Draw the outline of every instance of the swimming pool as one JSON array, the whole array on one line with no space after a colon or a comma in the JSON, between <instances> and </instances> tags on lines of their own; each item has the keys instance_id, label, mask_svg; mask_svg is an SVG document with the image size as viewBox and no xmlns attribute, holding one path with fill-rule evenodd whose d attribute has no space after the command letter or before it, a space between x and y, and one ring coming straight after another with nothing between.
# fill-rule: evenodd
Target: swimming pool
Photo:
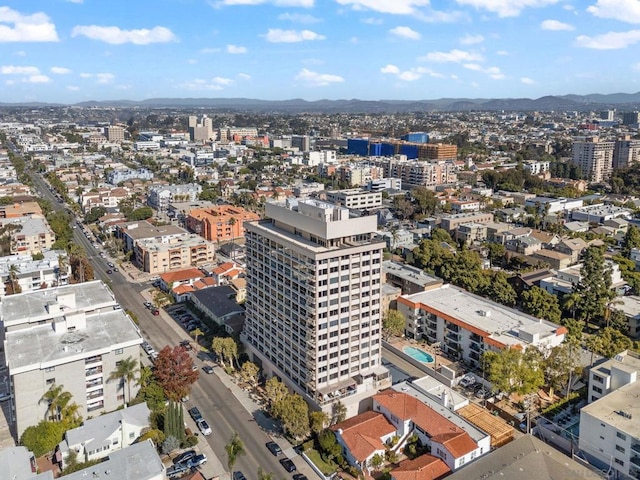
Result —
<instances>
[{"instance_id":1,"label":"swimming pool","mask_svg":"<svg viewBox=\"0 0 640 480\"><path fill-rule=\"evenodd\" d=\"M420 349L413 347L404 347L403 352L410 356L414 359L419 361L423 363L433 363L434 361L432 356L426 352Z\"/></svg>"}]
</instances>

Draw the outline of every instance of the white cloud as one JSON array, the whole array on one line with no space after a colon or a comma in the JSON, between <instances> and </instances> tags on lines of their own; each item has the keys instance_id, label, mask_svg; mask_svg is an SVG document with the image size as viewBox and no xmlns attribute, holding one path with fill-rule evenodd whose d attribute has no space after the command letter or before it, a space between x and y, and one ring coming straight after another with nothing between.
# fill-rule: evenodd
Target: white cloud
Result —
<instances>
[{"instance_id":1,"label":"white cloud","mask_svg":"<svg viewBox=\"0 0 640 480\"><path fill-rule=\"evenodd\" d=\"M407 26L398 26L388 31L393 35L403 38L414 40L418 40L421 38L421 34Z\"/></svg>"},{"instance_id":2,"label":"white cloud","mask_svg":"<svg viewBox=\"0 0 640 480\"><path fill-rule=\"evenodd\" d=\"M40 73L39 68L32 66L23 66L5 65L0 67L0 74L13 75L36 75Z\"/></svg>"},{"instance_id":3,"label":"white cloud","mask_svg":"<svg viewBox=\"0 0 640 480\"><path fill-rule=\"evenodd\" d=\"M294 23L305 24L311 24L318 23L322 21L321 19L308 14L291 13L287 12L279 15L277 19L284 21L290 21Z\"/></svg>"},{"instance_id":4,"label":"white cloud","mask_svg":"<svg viewBox=\"0 0 640 480\"><path fill-rule=\"evenodd\" d=\"M189 64L194 65L192 64L196 64L199 62L195 59L188 59L187 62Z\"/></svg>"},{"instance_id":5,"label":"white cloud","mask_svg":"<svg viewBox=\"0 0 640 480\"><path fill-rule=\"evenodd\" d=\"M640 42L640 30L630 30L632 31L620 32L610 32L592 37L584 35L578 36L575 42L577 46L586 48L602 50L612 50L625 48L636 43Z\"/></svg>"},{"instance_id":6,"label":"white cloud","mask_svg":"<svg viewBox=\"0 0 640 480\"><path fill-rule=\"evenodd\" d=\"M238 76L237 77L242 80L250 80L251 78L252 77L248 74L244 73L240 73L236 75Z\"/></svg>"},{"instance_id":7,"label":"white cloud","mask_svg":"<svg viewBox=\"0 0 640 480\"><path fill-rule=\"evenodd\" d=\"M373 10L381 13L394 14L403 14L408 15L416 13L420 7L425 7L429 6L430 2L429 0L336 0L338 4L342 5L351 6L355 10Z\"/></svg>"},{"instance_id":8,"label":"white cloud","mask_svg":"<svg viewBox=\"0 0 640 480\"><path fill-rule=\"evenodd\" d=\"M587 11L597 17L613 19L629 23L640 23L640 2L637 0L596 0L596 4L587 8Z\"/></svg>"},{"instance_id":9,"label":"white cloud","mask_svg":"<svg viewBox=\"0 0 640 480\"><path fill-rule=\"evenodd\" d=\"M470 70L477 71L482 71L484 67L478 64L474 63L466 63L468 64L463 64L463 67Z\"/></svg>"},{"instance_id":10,"label":"white cloud","mask_svg":"<svg viewBox=\"0 0 640 480\"><path fill-rule=\"evenodd\" d=\"M477 9L486 10L490 12L495 13L500 17L510 17L517 16L526 8L537 8L555 4L561 0L456 0L457 3L461 5L473 7Z\"/></svg>"},{"instance_id":11,"label":"white cloud","mask_svg":"<svg viewBox=\"0 0 640 480\"><path fill-rule=\"evenodd\" d=\"M78 4L82 4L84 0L66 0L67 2L72 3Z\"/></svg>"},{"instance_id":12,"label":"white cloud","mask_svg":"<svg viewBox=\"0 0 640 480\"><path fill-rule=\"evenodd\" d=\"M429 69L422 67L418 67L412 68L408 70L402 71L396 66L392 64L388 64L380 69L381 73L395 75L399 80L408 82L417 80L421 78L422 76L427 75L434 77L443 77L443 75L435 72Z\"/></svg>"},{"instance_id":13,"label":"white cloud","mask_svg":"<svg viewBox=\"0 0 640 480\"><path fill-rule=\"evenodd\" d=\"M381 73L390 74L397 74L400 72L398 67L392 64L389 64L381 68Z\"/></svg>"},{"instance_id":14,"label":"white cloud","mask_svg":"<svg viewBox=\"0 0 640 480\"><path fill-rule=\"evenodd\" d=\"M482 43L484 41L484 37L479 34L475 35L467 34L465 36L460 38L459 41L462 45L470 45Z\"/></svg>"},{"instance_id":15,"label":"white cloud","mask_svg":"<svg viewBox=\"0 0 640 480\"><path fill-rule=\"evenodd\" d=\"M218 53L222 51L221 48L204 48L199 51L199 52L205 54L207 54Z\"/></svg>"},{"instance_id":16,"label":"white cloud","mask_svg":"<svg viewBox=\"0 0 640 480\"><path fill-rule=\"evenodd\" d=\"M194 90L212 90L216 91L223 90L223 87L219 84L213 83L209 81L202 79L195 79L182 85L185 89Z\"/></svg>"},{"instance_id":17,"label":"white cloud","mask_svg":"<svg viewBox=\"0 0 640 480\"><path fill-rule=\"evenodd\" d=\"M222 0L213 5L216 6L229 6L244 5L253 6L257 5L268 4L279 7L293 7L312 8L314 5L314 0Z\"/></svg>"},{"instance_id":18,"label":"white cloud","mask_svg":"<svg viewBox=\"0 0 640 480\"><path fill-rule=\"evenodd\" d=\"M54 66L55 67L51 67L50 71L55 74L62 75L71 73L71 70L67 68Z\"/></svg>"},{"instance_id":19,"label":"white cloud","mask_svg":"<svg viewBox=\"0 0 640 480\"><path fill-rule=\"evenodd\" d=\"M27 83L47 83L51 81L51 80L48 76L41 74L37 74L39 75L31 75L24 79L23 81Z\"/></svg>"},{"instance_id":20,"label":"white cloud","mask_svg":"<svg viewBox=\"0 0 640 480\"><path fill-rule=\"evenodd\" d=\"M105 42L111 44L119 44L132 43L138 45L145 45L155 43L165 43L175 41L176 37L168 28L157 26L150 29L145 29L123 30L115 26L106 27L92 25L88 26L75 26L72 30L71 37L84 36L91 39Z\"/></svg>"},{"instance_id":21,"label":"white cloud","mask_svg":"<svg viewBox=\"0 0 640 480\"><path fill-rule=\"evenodd\" d=\"M508 56L509 54L509 52L505 50L500 50L496 52L497 55L504 56Z\"/></svg>"},{"instance_id":22,"label":"white cloud","mask_svg":"<svg viewBox=\"0 0 640 480\"><path fill-rule=\"evenodd\" d=\"M429 52L426 56L418 58L419 60L443 63L451 62L455 63L470 62L480 62L484 60L483 56L481 54L454 49L449 52Z\"/></svg>"},{"instance_id":23,"label":"white cloud","mask_svg":"<svg viewBox=\"0 0 640 480\"><path fill-rule=\"evenodd\" d=\"M571 31L575 30L574 26L570 25L570 24L551 19L543 21L540 26L543 30L558 31Z\"/></svg>"},{"instance_id":24,"label":"white cloud","mask_svg":"<svg viewBox=\"0 0 640 480\"><path fill-rule=\"evenodd\" d=\"M215 77L212 79L212 83L218 85L225 86L229 85L233 83L233 80L228 78L220 77Z\"/></svg>"},{"instance_id":25,"label":"white cloud","mask_svg":"<svg viewBox=\"0 0 640 480\"><path fill-rule=\"evenodd\" d=\"M502 73L498 67L490 67L485 70L485 73L489 75L492 78L497 80L504 79L505 75Z\"/></svg>"},{"instance_id":26,"label":"white cloud","mask_svg":"<svg viewBox=\"0 0 640 480\"><path fill-rule=\"evenodd\" d=\"M528 77L521 77L520 80L520 82L524 84L529 85L535 84L535 81L532 79Z\"/></svg>"},{"instance_id":27,"label":"white cloud","mask_svg":"<svg viewBox=\"0 0 640 480\"><path fill-rule=\"evenodd\" d=\"M337 75L329 74L323 74L306 69L302 69L294 78L303 82L310 86L326 86L335 83L340 83L344 81L343 77Z\"/></svg>"},{"instance_id":28,"label":"white cloud","mask_svg":"<svg viewBox=\"0 0 640 480\"><path fill-rule=\"evenodd\" d=\"M19 12L8 7L4 6L0 8L0 43L7 42L58 42L58 37L55 26L46 14L39 12L29 15L24 15Z\"/></svg>"},{"instance_id":29,"label":"white cloud","mask_svg":"<svg viewBox=\"0 0 640 480\"><path fill-rule=\"evenodd\" d=\"M362 20L361 19L362 23L373 25L381 25L383 22L383 20L378 18L369 17Z\"/></svg>"},{"instance_id":30,"label":"white cloud","mask_svg":"<svg viewBox=\"0 0 640 480\"><path fill-rule=\"evenodd\" d=\"M309 30L296 31L294 30L269 29L267 33L264 35L267 41L273 43L293 43L305 41L324 40L325 36L321 35Z\"/></svg>"},{"instance_id":31,"label":"white cloud","mask_svg":"<svg viewBox=\"0 0 640 480\"><path fill-rule=\"evenodd\" d=\"M97 83L103 84L110 83L115 79L114 75L110 73L83 73L79 73L81 78L90 79L96 79Z\"/></svg>"},{"instance_id":32,"label":"white cloud","mask_svg":"<svg viewBox=\"0 0 640 480\"><path fill-rule=\"evenodd\" d=\"M247 52L247 48L243 46L239 46L231 44L227 44L226 49L227 53L232 54L243 54Z\"/></svg>"}]
</instances>

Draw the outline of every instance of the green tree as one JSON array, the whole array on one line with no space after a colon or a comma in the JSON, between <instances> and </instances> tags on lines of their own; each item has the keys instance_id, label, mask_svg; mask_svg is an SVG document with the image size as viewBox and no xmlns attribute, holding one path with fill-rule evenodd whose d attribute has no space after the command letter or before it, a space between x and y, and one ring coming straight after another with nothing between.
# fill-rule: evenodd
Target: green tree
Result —
<instances>
[{"instance_id":1,"label":"green tree","mask_svg":"<svg viewBox=\"0 0 640 480\"><path fill-rule=\"evenodd\" d=\"M309 410L308 405L304 399L298 394L289 394L274 405L273 411L275 416L282 421L283 429L294 438L302 438L308 435L310 427L309 420Z\"/></svg>"},{"instance_id":2,"label":"green tree","mask_svg":"<svg viewBox=\"0 0 640 480\"><path fill-rule=\"evenodd\" d=\"M37 457L42 456L49 452L52 452L62 439L67 428L63 423L43 420L34 426L27 427L20 438L20 445L23 445Z\"/></svg>"},{"instance_id":3,"label":"green tree","mask_svg":"<svg viewBox=\"0 0 640 480\"><path fill-rule=\"evenodd\" d=\"M562 314L557 296L550 294L545 290L536 286L523 292L521 297L523 310L528 313L538 318L542 318L555 323L560 323Z\"/></svg>"},{"instance_id":4,"label":"green tree","mask_svg":"<svg viewBox=\"0 0 640 480\"><path fill-rule=\"evenodd\" d=\"M60 385L52 384L48 390L42 396L39 403L45 403L47 406L47 419L59 422L63 420L63 414L68 406L71 402L72 396L70 392L64 390L64 386Z\"/></svg>"},{"instance_id":5,"label":"green tree","mask_svg":"<svg viewBox=\"0 0 640 480\"><path fill-rule=\"evenodd\" d=\"M266 472L262 467L258 467L258 480L274 480L274 474L270 472Z\"/></svg>"},{"instance_id":6,"label":"green tree","mask_svg":"<svg viewBox=\"0 0 640 480\"><path fill-rule=\"evenodd\" d=\"M498 351L486 351L483 355L482 360L486 366L485 369L489 379L497 391L525 395L537 391L544 383L543 358L541 352L534 347L529 346L525 351L515 348L508 348Z\"/></svg>"},{"instance_id":7,"label":"green tree","mask_svg":"<svg viewBox=\"0 0 640 480\"><path fill-rule=\"evenodd\" d=\"M482 276L486 278L480 285L482 295L490 298L504 305L511 306L515 305L517 299L517 295L513 287L508 283L506 274L501 271L496 272L492 271L482 271Z\"/></svg>"},{"instance_id":8,"label":"green tree","mask_svg":"<svg viewBox=\"0 0 640 480\"><path fill-rule=\"evenodd\" d=\"M330 462L338 458L342 455L342 448L338 442L335 435L333 431L329 429L325 429L319 433L318 438L318 445L324 457Z\"/></svg>"},{"instance_id":9,"label":"green tree","mask_svg":"<svg viewBox=\"0 0 640 480\"><path fill-rule=\"evenodd\" d=\"M97 221L107 213L107 209L104 207L93 207L85 216L85 222L88 223L93 223Z\"/></svg>"},{"instance_id":10,"label":"green tree","mask_svg":"<svg viewBox=\"0 0 640 480\"><path fill-rule=\"evenodd\" d=\"M245 454L245 449L244 444L239 437L237 433L234 433L231 438L229 442L225 446L225 450L227 454L227 465L229 469L229 474L231 478L232 475L232 471L235 464L239 456Z\"/></svg>"},{"instance_id":11,"label":"green tree","mask_svg":"<svg viewBox=\"0 0 640 480\"><path fill-rule=\"evenodd\" d=\"M487 249L488 253L488 257L492 265L496 264L503 260L506 252L506 248L503 244L499 243L491 242L487 242L485 245Z\"/></svg>"},{"instance_id":12,"label":"green tree","mask_svg":"<svg viewBox=\"0 0 640 480\"><path fill-rule=\"evenodd\" d=\"M276 377L272 377L265 382L265 394L269 402L271 407L272 407L278 403L289 394L287 387Z\"/></svg>"},{"instance_id":13,"label":"green tree","mask_svg":"<svg viewBox=\"0 0 640 480\"><path fill-rule=\"evenodd\" d=\"M602 247L592 246L586 249L581 270L581 279L573 291L581 296L581 301L578 307L578 318L587 321L592 321L603 318L605 310L610 301L615 297L615 293L611 289L611 269L606 266Z\"/></svg>"},{"instance_id":14,"label":"green tree","mask_svg":"<svg viewBox=\"0 0 640 480\"><path fill-rule=\"evenodd\" d=\"M630 258L631 250L635 248L640 248L640 229L630 224L624 237L623 244L622 253L625 258Z\"/></svg>"},{"instance_id":15,"label":"green tree","mask_svg":"<svg viewBox=\"0 0 640 480\"><path fill-rule=\"evenodd\" d=\"M132 381L136 380L136 374L138 371L138 361L129 356L128 358L120 361L116 365L116 369L112 372L108 378L110 380L120 380L123 390L125 383L127 386L127 393L128 401L131 402L131 394L130 385ZM127 401L123 391L123 404L126 406Z\"/></svg>"},{"instance_id":16,"label":"green tree","mask_svg":"<svg viewBox=\"0 0 640 480\"><path fill-rule=\"evenodd\" d=\"M596 335L591 336L586 340L585 344L588 350L599 355L609 358L611 358L625 350L629 349L633 346L633 342L625 335L618 330L610 327L605 327Z\"/></svg>"},{"instance_id":17,"label":"green tree","mask_svg":"<svg viewBox=\"0 0 640 480\"><path fill-rule=\"evenodd\" d=\"M552 348L548 356L544 361L544 371L547 382L550 397L554 396L554 390L558 390L562 388L566 388L568 394L570 386L569 383L573 376L580 373L580 359L577 353L579 347L571 341L567 341L562 344Z\"/></svg>"},{"instance_id":18,"label":"green tree","mask_svg":"<svg viewBox=\"0 0 640 480\"><path fill-rule=\"evenodd\" d=\"M383 319L382 328L384 337L387 342L391 336L397 337L401 337L404 333L406 320L403 314L397 310L390 309L386 314Z\"/></svg>"},{"instance_id":19,"label":"green tree","mask_svg":"<svg viewBox=\"0 0 640 480\"><path fill-rule=\"evenodd\" d=\"M411 190L411 194L418 206L418 209L421 215L431 215L435 212L438 202L433 192L424 187L416 187Z\"/></svg>"},{"instance_id":20,"label":"green tree","mask_svg":"<svg viewBox=\"0 0 640 480\"><path fill-rule=\"evenodd\" d=\"M319 411L314 411L310 412L309 417L309 421L311 432L317 436L320 432L324 430L329 423L330 419L327 413L321 410Z\"/></svg>"},{"instance_id":21,"label":"green tree","mask_svg":"<svg viewBox=\"0 0 640 480\"><path fill-rule=\"evenodd\" d=\"M252 388L255 389L257 385L260 371L260 368L254 363L249 361L243 362L240 372L241 378L246 382L251 385Z\"/></svg>"},{"instance_id":22,"label":"green tree","mask_svg":"<svg viewBox=\"0 0 640 480\"><path fill-rule=\"evenodd\" d=\"M383 456L379 454L375 454L371 459L369 462L369 466L375 471L379 470L381 466L382 466L384 462L384 458Z\"/></svg>"},{"instance_id":23,"label":"green tree","mask_svg":"<svg viewBox=\"0 0 640 480\"><path fill-rule=\"evenodd\" d=\"M333 425L341 422L346 419L347 410L345 405L339 400L332 404L332 408L331 423Z\"/></svg>"}]
</instances>

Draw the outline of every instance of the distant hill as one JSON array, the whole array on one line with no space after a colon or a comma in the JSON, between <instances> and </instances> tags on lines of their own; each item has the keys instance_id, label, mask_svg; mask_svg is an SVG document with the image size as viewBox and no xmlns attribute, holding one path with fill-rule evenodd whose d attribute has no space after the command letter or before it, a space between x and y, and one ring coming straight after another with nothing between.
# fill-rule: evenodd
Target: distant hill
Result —
<instances>
[{"instance_id":1,"label":"distant hill","mask_svg":"<svg viewBox=\"0 0 640 480\"><path fill-rule=\"evenodd\" d=\"M545 96L536 99L522 98L488 99L446 98L427 100L380 100L376 101L353 99L307 101L302 99L278 100L265 100L245 98L153 98L140 101L125 100L99 101L87 101L72 105L79 107L170 108L203 108L246 111L296 113L308 112L329 113L404 113L424 111L544 111L593 110L615 108L619 110L630 109L640 109L640 92L630 94L626 93L580 95ZM62 106L58 104L34 103L0 103L0 106L29 106L33 107Z\"/></svg>"}]
</instances>

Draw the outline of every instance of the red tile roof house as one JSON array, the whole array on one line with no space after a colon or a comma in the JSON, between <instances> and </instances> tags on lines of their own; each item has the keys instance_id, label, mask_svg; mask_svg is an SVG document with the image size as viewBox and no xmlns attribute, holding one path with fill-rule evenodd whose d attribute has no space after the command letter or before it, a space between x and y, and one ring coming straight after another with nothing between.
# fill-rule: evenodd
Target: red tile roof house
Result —
<instances>
[{"instance_id":1,"label":"red tile roof house","mask_svg":"<svg viewBox=\"0 0 640 480\"><path fill-rule=\"evenodd\" d=\"M160 275L160 285L163 291L169 292L181 285L191 285L195 282L205 277L205 276L198 268L189 268L165 273Z\"/></svg>"},{"instance_id":2,"label":"red tile roof house","mask_svg":"<svg viewBox=\"0 0 640 480\"><path fill-rule=\"evenodd\" d=\"M399 441L394 447L394 451L400 451L415 432L421 444L430 447L431 455L441 460L448 470L455 470L474 459L490 451L490 437L481 445L475 442L467 432L413 396L388 388L373 397L373 410L344 421L331 427L334 432L345 453L345 457L350 464L364 471L368 468L369 462L376 453L383 454L386 449L385 442L394 437L398 437ZM433 471L438 476L428 477L422 463L415 462L416 472L422 468L424 474L414 477L418 480L432 480L441 476L442 465L433 467ZM404 464L401 476L403 480L408 478L406 471L409 464ZM424 460L427 464L432 465L431 461Z\"/></svg>"}]
</instances>

